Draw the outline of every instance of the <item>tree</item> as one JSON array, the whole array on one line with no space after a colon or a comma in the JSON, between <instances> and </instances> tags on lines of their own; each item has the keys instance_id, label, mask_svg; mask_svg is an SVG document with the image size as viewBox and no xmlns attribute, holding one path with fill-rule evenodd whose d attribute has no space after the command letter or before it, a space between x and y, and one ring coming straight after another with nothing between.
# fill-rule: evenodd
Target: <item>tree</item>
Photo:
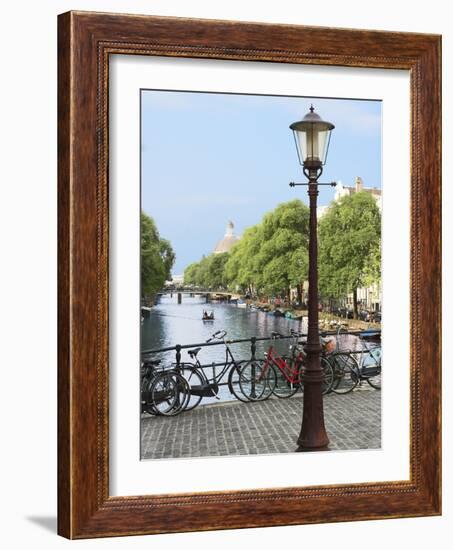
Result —
<instances>
[{"instance_id":1,"label":"tree","mask_svg":"<svg viewBox=\"0 0 453 550\"><path fill-rule=\"evenodd\" d=\"M255 294L289 294L290 287L296 287L301 301L301 287L307 274L308 258L308 233L309 211L305 204L296 199L279 205L271 212L265 214L261 223L246 229L241 240L231 249L229 258L225 266L226 278L229 285L238 285L242 290Z\"/></svg>"},{"instance_id":2,"label":"tree","mask_svg":"<svg viewBox=\"0 0 453 550\"><path fill-rule=\"evenodd\" d=\"M257 255L259 251L262 239L260 231L260 226L256 225L246 229L240 241L235 244L230 251L228 259L225 265L225 275L227 284L231 287L239 286L241 290L253 293L260 288L262 275L259 264L256 260Z\"/></svg>"},{"instance_id":3,"label":"tree","mask_svg":"<svg viewBox=\"0 0 453 550\"><path fill-rule=\"evenodd\" d=\"M186 267L184 271L184 283L186 284L197 285L199 266L199 262L195 262Z\"/></svg>"},{"instance_id":4,"label":"tree","mask_svg":"<svg viewBox=\"0 0 453 550\"><path fill-rule=\"evenodd\" d=\"M332 203L326 214L321 218L318 231L319 235L319 285L321 293L325 296L334 297L343 296L349 292L353 292L354 318L358 317L357 304L357 288L380 281L380 263L381 215L374 199L369 193L361 192L352 195L343 197L340 201Z\"/></svg>"},{"instance_id":5,"label":"tree","mask_svg":"<svg viewBox=\"0 0 453 550\"><path fill-rule=\"evenodd\" d=\"M143 212L141 214L141 273L142 295L152 297L158 290L162 288L166 280L171 279L171 272L175 259L175 254L169 241L165 239L161 239L154 220Z\"/></svg>"},{"instance_id":6,"label":"tree","mask_svg":"<svg viewBox=\"0 0 453 550\"><path fill-rule=\"evenodd\" d=\"M297 287L300 302L302 298L301 290L303 282L306 278L308 265L308 244L309 208L298 199L278 205L275 210L266 214L261 223L246 229L240 241L235 244L227 254L212 254L187 267L184 273L185 282L209 288L239 287L242 291L252 294L289 294L290 287Z\"/></svg>"},{"instance_id":7,"label":"tree","mask_svg":"<svg viewBox=\"0 0 453 550\"><path fill-rule=\"evenodd\" d=\"M228 253L226 252L224 253L212 254L208 257L209 261L208 265L206 282L208 288L219 289L225 288L226 284L225 269L225 265L228 260Z\"/></svg>"},{"instance_id":8,"label":"tree","mask_svg":"<svg viewBox=\"0 0 453 550\"><path fill-rule=\"evenodd\" d=\"M221 254L212 254L207 257L203 256L200 262L196 262L189 265L184 272L184 279L185 283L203 287L209 289L221 289L226 286L225 265L228 259L228 253L223 253Z\"/></svg>"},{"instance_id":9,"label":"tree","mask_svg":"<svg viewBox=\"0 0 453 550\"><path fill-rule=\"evenodd\" d=\"M308 264L309 208L301 201L297 199L279 205L275 210L265 215L262 222L261 246L256 261L262 274L262 285L265 292L275 294L283 293L288 296L291 287L296 287L298 291L298 297L301 302L301 287L307 276Z\"/></svg>"}]
</instances>

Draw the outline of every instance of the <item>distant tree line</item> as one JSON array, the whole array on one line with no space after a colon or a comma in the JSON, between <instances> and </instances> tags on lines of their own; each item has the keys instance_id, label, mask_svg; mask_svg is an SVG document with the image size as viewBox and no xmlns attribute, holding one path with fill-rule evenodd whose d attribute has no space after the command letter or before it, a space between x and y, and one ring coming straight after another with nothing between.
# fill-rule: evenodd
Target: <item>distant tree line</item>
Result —
<instances>
[{"instance_id":1,"label":"distant tree line","mask_svg":"<svg viewBox=\"0 0 453 550\"><path fill-rule=\"evenodd\" d=\"M279 296L288 297L291 289L296 289L299 303L303 301L303 284L308 277L309 209L301 200L293 200L279 205L272 211L264 215L260 223L246 229L241 239L226 253L209 255L188 266L184 272L184 282L205 288L238 290L245 294L261 297ZM381 219L380 212L373 198L367 192L359 192L332 203L326 213L319 221L318 229L319 251L318 265L320 295L326 299L340 299L352 291L354 298L354 311L357 316L357 288L380 281L380 247Z\"/></svg>"},{"instance_id":2,"label":"distant tree line","mask_svg":"<svg viewBox=\"0 0 453 550\"><path fill-rule=\"evenodd\" d=\"M141 288L142 296L152 300L155 294L164 286L164 282L171 279L171 271L176 257L170 242L160 236L154 220L142 211L141 216Z\"/></svg>"}]
</instances>

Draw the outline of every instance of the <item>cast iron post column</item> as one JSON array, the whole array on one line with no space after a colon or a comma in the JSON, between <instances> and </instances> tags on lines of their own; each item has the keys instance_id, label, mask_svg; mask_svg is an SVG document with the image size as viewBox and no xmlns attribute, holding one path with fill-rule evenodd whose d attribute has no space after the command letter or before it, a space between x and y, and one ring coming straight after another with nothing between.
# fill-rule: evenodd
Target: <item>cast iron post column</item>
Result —
<instances>
[{"instance_id":1,"label":"cast iron post column","mask_svg":"<svg viewBox=\"0 0 453 550\"><path fill-rule=\"evenodd\" d=\"M319 175L316 170L309 170L309 180L308 191L310 207L309 252L309 280L308 313L308 331L306 349L307 356L305 372L303 376L304 384L303 415L301 431L298 440L298 451L317 451L328 450L329 440L325 429L324 420L322 387L323 381L323 373L320 361L321 348L319 334L318 293L317 238L317 204L318 188L317 179Z\"/></svg>"}]
</instances>

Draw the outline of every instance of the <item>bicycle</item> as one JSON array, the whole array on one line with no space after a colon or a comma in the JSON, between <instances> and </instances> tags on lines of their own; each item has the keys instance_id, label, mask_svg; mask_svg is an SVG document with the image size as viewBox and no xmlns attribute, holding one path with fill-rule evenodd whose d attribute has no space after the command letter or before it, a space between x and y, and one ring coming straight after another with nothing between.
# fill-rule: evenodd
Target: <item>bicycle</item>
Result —
<instances>
[{"instance_id":1,"label":"bicycle","mask_svg":"<svg viewBox=\"0 0 453 550\"><path fill-rule=\"evenodd\" d=\"M290 356L280 356L271 345L265 355L264 367L261 376L268 376L268 372L274 371L276 380L272 393L279 398L288 398L293 396L299 389L303 392L303 377L306 360L306 352L298 342L300 335L298 332L291 330L291 336L293 336L293 340L289 347ZM322 355L320 359L323 372L323 394L328 393L330 389L333 378L333 373L330 365ZM274 332L271 335L272 339L282 338L281 334ZM325 350L326 343L322 343Z\"/></svg>"},{"instance_id":2,"label":"bicycle","mask_svg":"<svg viewBox=\"0 0 453 550\"><path fill-rule=\"evenodd\" d=\"M353 391L362 380L366 380L373 388L380 389L381 363L381 347L369 348L360 334L354 336L360 338L362 349L358 350L353 350L346 346L351 346L350 335L341 325L337 330L336 345L336 351L330 356L329 360L333 368L334 378L332 386L332 391L339 394L344 394ZM365 359L367 353L371 359L371 364ZM356 359L355 354L360 354L360 360Z\"/></svg>"},{"instance_id":3,"label":"bicycle","mask_svg":"<svg viewBox=\"0 0 453 550\"><path fill-rule=\"evenodd\" d=\"M355 360L351 353L352 352L335 351L326 358L326 359L330 364L333 373L333 377L331 389L332 392L338 394L345 394L351 392L357 386L359 379L355 366Z\"/></svg>"},{"instance_id":4,"label":"bicycle","mask_svg":"<svg viewBox=\"0 0 453 550\"><path fill-rule=\"evenodd\" d=\"M151 406L157 415L170 416L175 416L183 412L187 405L190 395L190 389L186 380L177 371L171 370L163 371L153 378L148 390Z\"/></svg>"},{"instance_id":5,"label":"bicycle","mask_svg":"<svg viewBox=\"0 0 453 550\"><path fill-rule=\"evenodd\" d=\"M185 408L188 402L190 396L188 384L182 376L174 370L158 370L161 360L144 359L141 368L141 411L153 415L174 416L181 413Z\"/></svg>"},{"instance_id":6,"label":"bicycle","mask_svg":"<svg viewBox=\"0 0 453 550\"><path fill-rule=\"evenodd\" d=\"M151 406L148 393L148 388L153 378L157 375L158 367L162 361L158 359L154 360L146 358L142 360L140 371L141 377L141 413L146 412L149 414L155 414L154 410Z\"/></svg>"},{"instance_id":7,"label":"bicycle","mask_svg":"<svg viewBox=\"0 0 453 550\"><path fill-rule=\"evenodd\" d=\"M226 339L227 331L219 330L210 337L205 343L209 343L214 340L222 340L225 346L225 361L221 363L213 363L209 365L202 365L197 357L201 349L200 347L187 351L194 363L181 363L175 367L181 375L185 378L189 386L190 398L185 410L190 410L198 406L203 397L217 397L220 385L227 385L230 392L235 398L243 402L267 398L270 394L262 384L251 384L252 379L252 373L258 371L262 368L257 360L252 358L248 361L236 361L230 346L230 342ZM212 367L212 377L208 377L205 370ZM227 382L221 382L227 373L228 377ZM216 367L222 367L220 373L216 373Z\"/></svg>"},{"instance_id":8,"label":"bicycle","mask_svg":"<svg viewBox=\"0 0 453 550\"><path fill-rule=\"evenodd\" d=\"M358 384L361 384L362 381L366 381L373 389L381 390L381 361L382 349L380 345L377 345L373 347L368 346L365 339L360 335L359 335L363 348L362 350L352 351L350 353L353 358L355 363L354 366L358 379ZM359 358L354 357L354 355L359 355Z\"/></svg>"},{"instance_id":9,"label":"bicycle","mask_svg":"<svg viewBox=\"0 0 453 550\"><path fill-rule=\"evenodd\" d=\"M382 348L380 344L380 333L378 339L376 336L376 330L373 334L370 330L369 333L358 335L364 347L364 353L362 353L359 365L361 375L361 379L366 380L369 385L375 389L381 390L382 353ZM371 342L379 342L372 346L369 346L367 342L369 340ZM367 353L369 357L365 358Z\"/></svg>"}]
</instances>

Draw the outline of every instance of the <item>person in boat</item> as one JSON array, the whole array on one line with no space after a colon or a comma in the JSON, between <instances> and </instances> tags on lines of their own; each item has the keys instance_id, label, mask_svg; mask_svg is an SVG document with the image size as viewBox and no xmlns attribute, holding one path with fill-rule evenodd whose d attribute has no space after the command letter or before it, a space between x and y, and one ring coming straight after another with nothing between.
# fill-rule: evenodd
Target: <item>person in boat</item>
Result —
<instances>
[{"instance_id":1,"label":"person in boat","mask_svg":"<svg viewBox=\"0 0 453 550\"><path fill-rule=\"evenodd\" d=\"M214 318L214 313L212 310L209 314L207 311L203 311L203 320L213 320Z\"/></svg>"}]
</instances>

